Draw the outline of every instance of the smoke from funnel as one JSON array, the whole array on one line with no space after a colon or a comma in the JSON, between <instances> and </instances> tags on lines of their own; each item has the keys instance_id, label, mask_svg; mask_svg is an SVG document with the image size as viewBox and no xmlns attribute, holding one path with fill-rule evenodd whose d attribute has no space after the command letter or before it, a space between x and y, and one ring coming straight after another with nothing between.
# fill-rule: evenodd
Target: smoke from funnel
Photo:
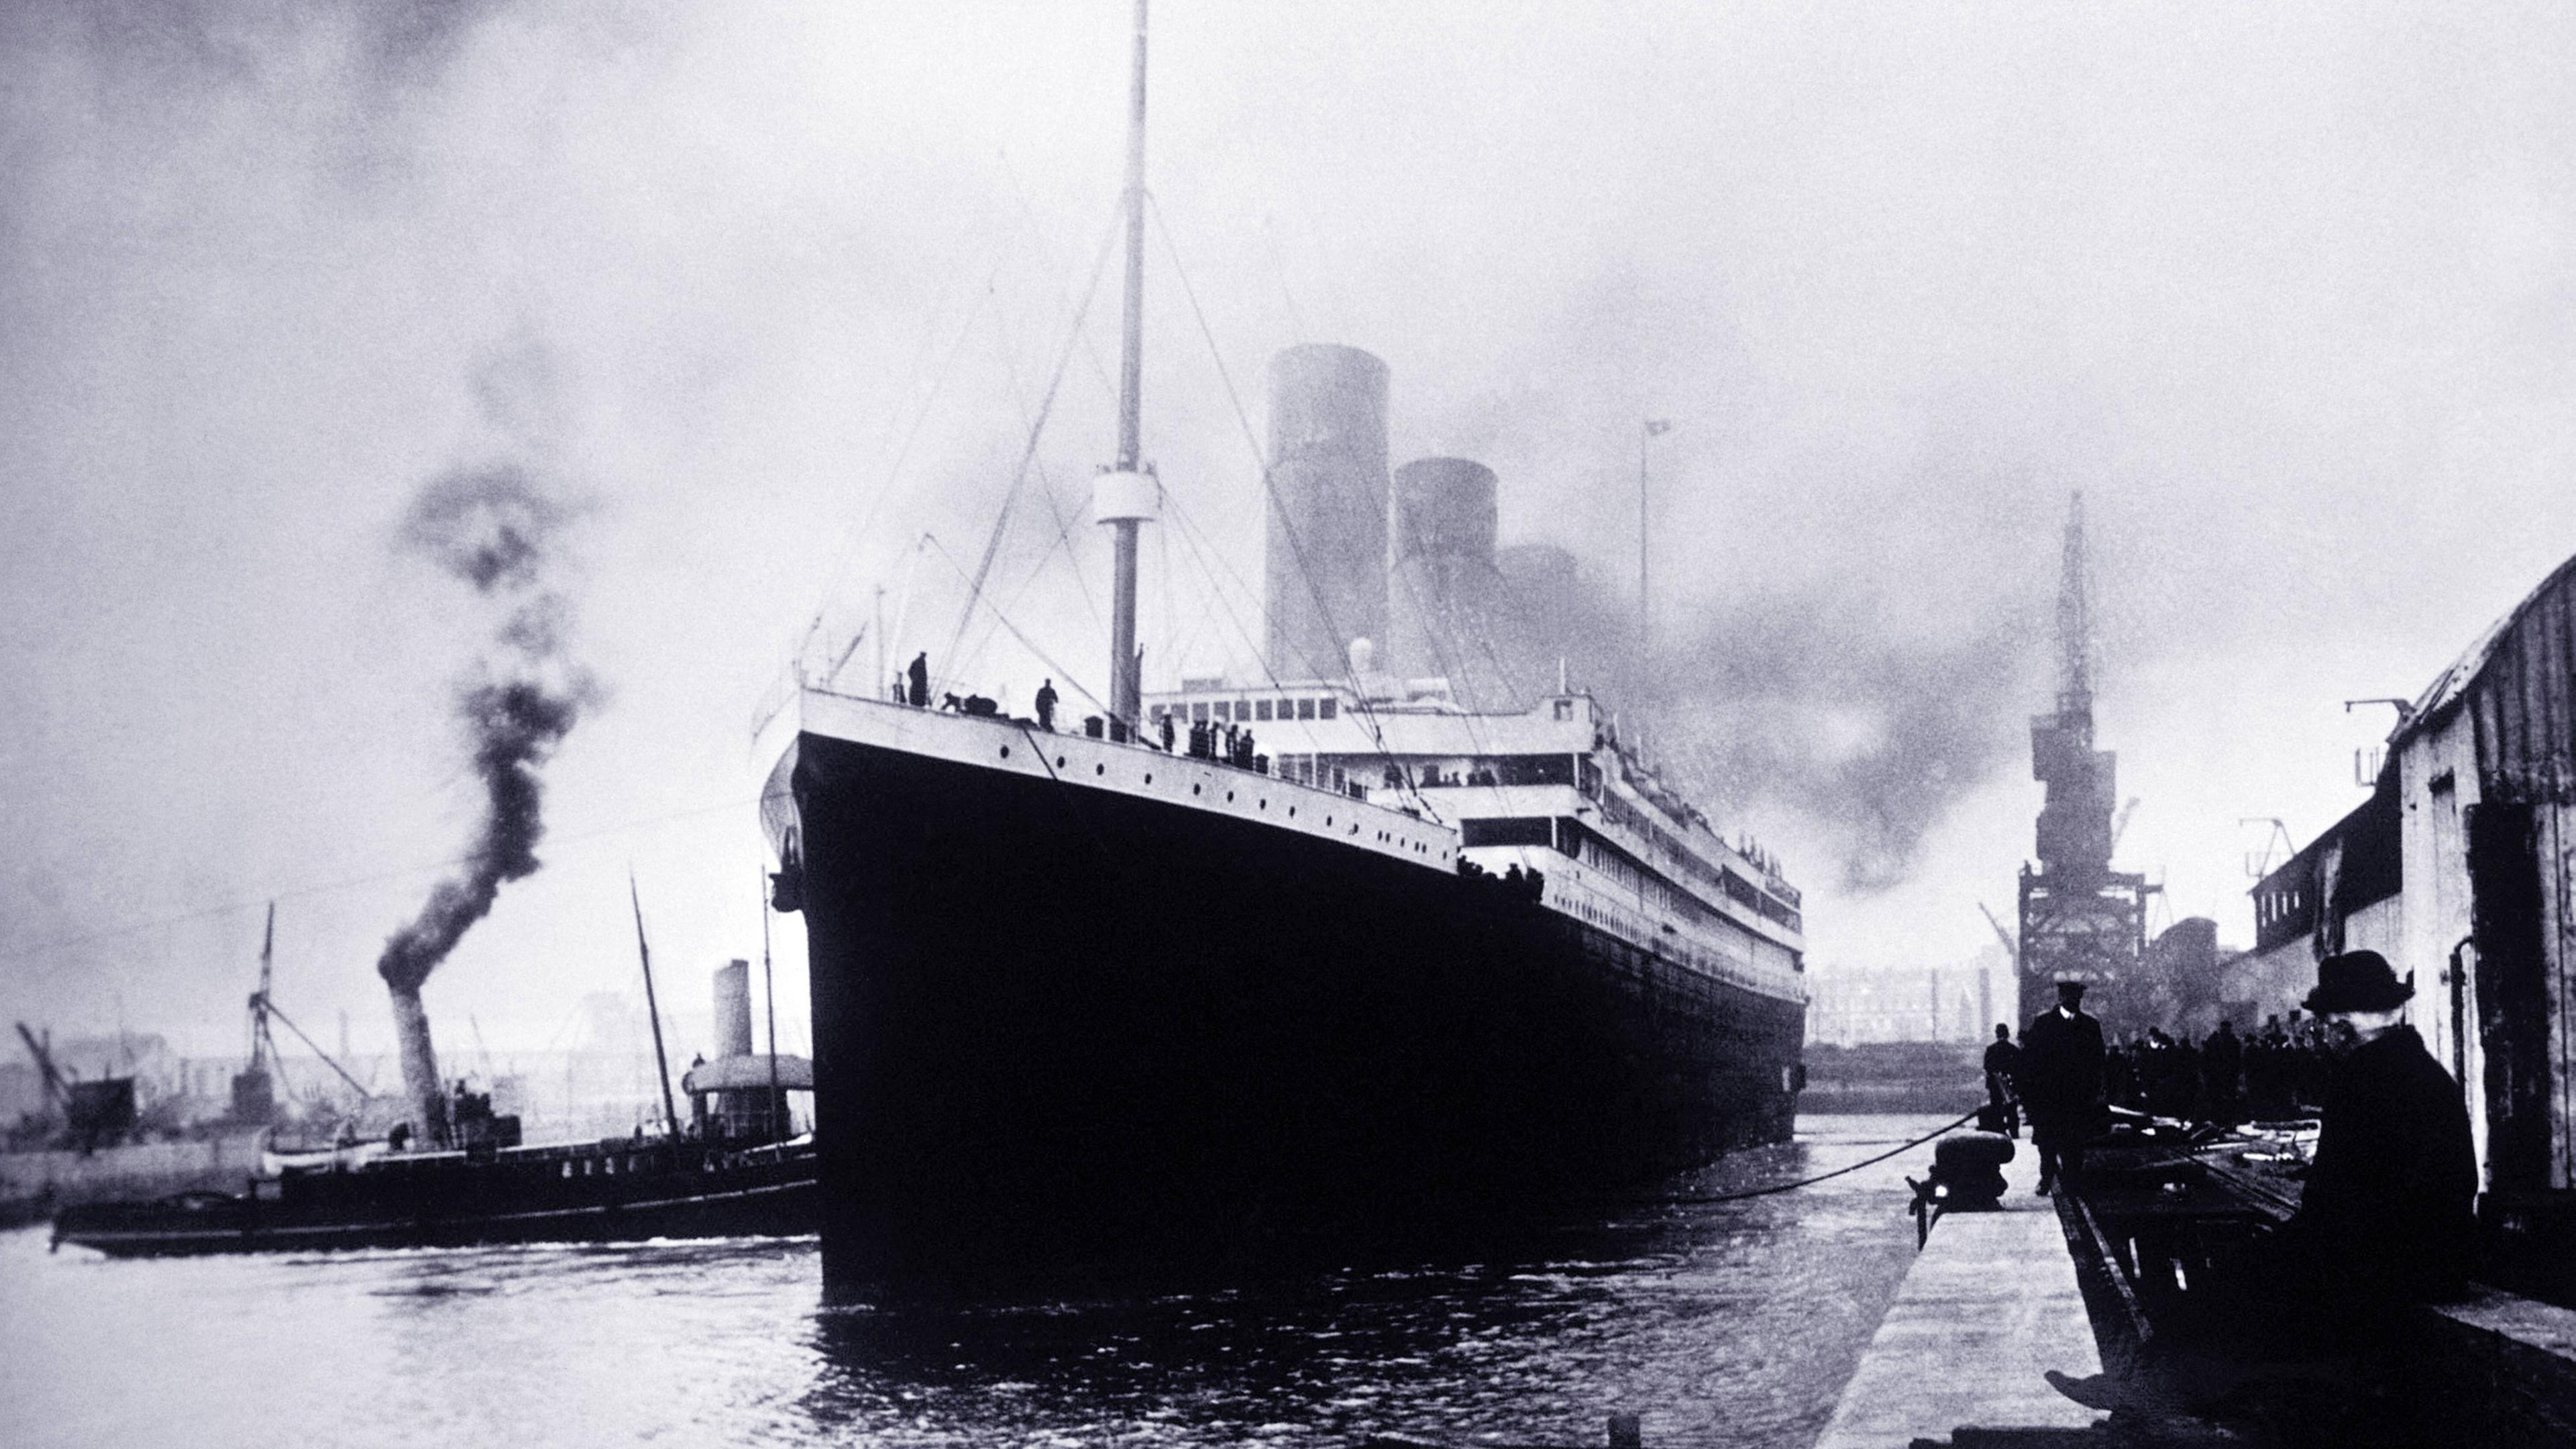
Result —
<instances>
[{"instance_id":1,"label":"smoke from funnel","mask_svg":"<svg viewBox=\"0 0 2576 1449\"><path fill-rule=\"evenodd\" d=\"M1635 654L1633 610L1564 550L1527 544L1501 551L1512 603L1497 632L1522 695L1553 685L1557 659L1572 663L1572 684L1600 692L1609 707L1652 722L1649 753L1665 773L1724 818L1755 812L1791 820L1832 851L1839 886L1864 894L1897 886L1910 875L1925 836L1959 799L2017 758L2024 705L2034 687L2033 602L2000 597L1981 617L1935 630L1910 617L1901 600L1842 589L1785 591L1705 608L1673 623L1648 664Z\"/></svg>"},{"instance_id":2,"label":"smoke from funnel","mask_svg":"<svg viewBox=\"0 0 2576 1449\"><path fill-rule=\"evenodd\" d=\"M376 967L393 996L406 1084L431 1141L445 1138L444 1094L419 997L420 986L472 926L491 911L501 886L538 870L535 848L542 835L542 767L596 695L588 674L561 657L570 604L545 581L550 552L566 520L566 509L545 495L527 469L508 464L449 473L426 485L404 518L400 536L404 546L509 607L482 659L457 688L457 720L464 726L471 766L484 791L482 819L457 872L438 882L416 916L388 939Z\"/></svg>"}]
</instances>

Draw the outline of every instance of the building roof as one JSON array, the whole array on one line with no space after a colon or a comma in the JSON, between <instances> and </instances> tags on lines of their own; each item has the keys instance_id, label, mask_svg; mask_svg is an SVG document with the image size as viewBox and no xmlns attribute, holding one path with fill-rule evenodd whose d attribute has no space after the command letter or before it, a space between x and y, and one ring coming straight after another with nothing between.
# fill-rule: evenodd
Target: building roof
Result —
<instances>
[{"instance_id":1,"label":"building roof","mask_svg":"<svg viewBox=\"0 0 2576 1449\"><path fill-rule=\"evenodd\" d=\"M2468 708L2475 722L2478 765L2483 795L2508 799L2565 799L2576 795L2576 556L2561 564L2512 609L2481 633L2466 650L2434 679L2390 737L2392 752Z\"/></svg>"}]
</instances>

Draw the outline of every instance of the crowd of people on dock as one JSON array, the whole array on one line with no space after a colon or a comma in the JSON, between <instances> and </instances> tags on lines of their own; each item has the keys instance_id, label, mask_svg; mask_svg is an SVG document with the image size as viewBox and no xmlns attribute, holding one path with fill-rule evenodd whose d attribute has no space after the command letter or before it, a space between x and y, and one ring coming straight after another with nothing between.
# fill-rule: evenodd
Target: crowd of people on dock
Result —
<instances>
[{"instance_id":1,"label":"crowd of people on dock","mask_svg":"<svg viewBox=\"0 0 2576 1449\"><path fill-rule=\"evenodd\" d=\"M2288 1024L2273 1014L2261 1030L2239 1035L2228 1020L2197 1042L2153 1029L2109 1047L2106 1058L2106 1095L2109 1102L2162 1117L2232 1126L2248 1121L2278 1121L2313 1115L2323 1108L2334 1058L2323 1021L2294 1012Z\"/></svg>"},{"instance_id":2,"label":"crowd of people on dock","mask_svg":"<svg viewBox=\"0 0 2576 1449\"><path fill-rule=\"evenodd\" d=\"M2170 1119L2227 1126L2313 1117L2324 1107L2335 1058L2325 1022L2293 1011L2287 1021L2274 1013L2259 1030L2239 1034L2227 1019L2199 1040L2153 1028L2105 1043L2102 1065L2102 1101L2107 1104ZM2021 1051L2009 1026L1999 1023L1984 1064L1991 1103L2018 1129L2024 1101L2018 1074Z\"/></svg>"}]
</instances>

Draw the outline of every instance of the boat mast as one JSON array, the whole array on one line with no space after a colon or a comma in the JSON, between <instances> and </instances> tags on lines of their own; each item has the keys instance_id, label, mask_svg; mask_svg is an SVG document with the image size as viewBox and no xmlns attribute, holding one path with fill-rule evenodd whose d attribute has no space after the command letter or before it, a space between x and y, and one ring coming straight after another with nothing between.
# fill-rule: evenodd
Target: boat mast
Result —
<instances>
[{"instance_id":1,"label":"boat mast","mask_svg":"<svg viewBox=\"0 0 2576 1449\"><path fill-rule=\"evenodd\" d=\"M657 1079L660 1084L670 1138L676 1142L680 1136L653 984L650 972L649 949L640 912L640 900L633 875L630 869L630 896L637 930L639 950L657 1066Z\"/></svg>"},{"instance_id":2,"label":"boat mast","mask_svg":"<svg viewBox=\"0 0 2576 1449\"><path fill-rule=\"evenodd\" d=\"M777 1140L787 1137L778 1078L776 1023L767 880L765 874L761 878L760 911L763 927L763 954L762 959L767 1020L769 1093L764 1113L771 1136Z\"/></svg>"},{"instance_id":3,"label":"boat mast","mask_svg":"<svg viewBox=\"0 0 2576 1449\"><path fill-rule=\"evenodd\" d=\"M1119 443L1116 463L1095 484L1096 521L1113 526L1115 545L1109 710L1114 734L1135 729L1141 707L1141 661L1135 644L1139 526L1158 513L1159 487L1140 462L1141 344L1144 223L1144 175L1147 0L1135 0L1129 139L1125 193L1127 245L1123 324Z\"/></svg>"}]
</instances>

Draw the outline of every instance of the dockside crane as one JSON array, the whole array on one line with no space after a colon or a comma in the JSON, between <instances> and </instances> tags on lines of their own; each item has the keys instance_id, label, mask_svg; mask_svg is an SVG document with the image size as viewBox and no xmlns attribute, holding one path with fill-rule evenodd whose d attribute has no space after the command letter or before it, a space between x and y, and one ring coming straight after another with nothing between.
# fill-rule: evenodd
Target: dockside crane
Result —
<instances>
[{"instance_id":1,"label":"dockside crane","mask_svg":"<svg viewBox=\"0 0 2576 1449\"><path fill-rule=\"evenodd\" d=\"M357 1094L362 1104L374 1095L275 1004L272 993L273 944L275 911L271 901L264 931L258 990L248 999L250 1058L248 1069L235 1080L235 1118L265 1121L274 1111L273 1082L283 1078L282 1058L274 1041L271 1020L283 1025Z\"/></svg>"},{"instance_id":2,"label":"dockside crane","mask_svg":"<svg viewBox=\"0 0 2576 1449\"><path fill-rule=\"evenodd\" d=\"M1980 901L1978 906L2007 955L2007 959L2017 975L2020 961L2020 950L2018 944L1993 911Z\"/></svg>"},{"instance_id":3,"label":"dockside crane","mask_svg":"<svg viewBox=\"0 0 2576 1449\"><path fill-rule=\"evenodd\" d=\"M57 1110L68 1111L70 1092L68 1083L52 1058L46 1040L41 1040L23 1021L15 1024L18 1033L39 1068L47 1102Z\"/></svg>"}]
</instances>

